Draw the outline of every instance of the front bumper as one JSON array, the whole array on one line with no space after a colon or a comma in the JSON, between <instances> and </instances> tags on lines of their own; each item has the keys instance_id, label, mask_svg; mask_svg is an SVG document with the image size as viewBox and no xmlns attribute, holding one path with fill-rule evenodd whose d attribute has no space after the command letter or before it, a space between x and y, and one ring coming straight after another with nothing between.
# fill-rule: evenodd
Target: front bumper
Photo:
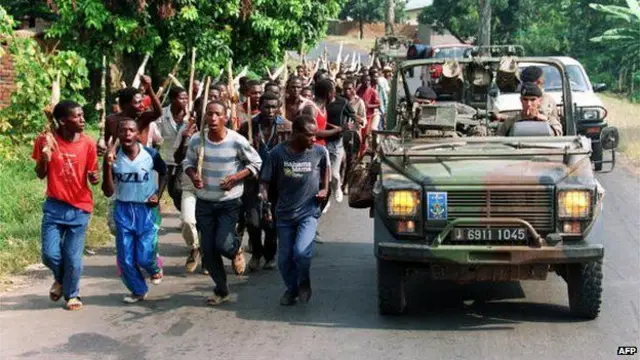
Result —
<instances>
[{"instance_id":1,"label":"front bumper","mask_svg":"<svg viewBox=\"0 0 640 360\"><path fill-rule=\"evenodd\" d=\"M378 242L376 248L376 257L385 260L424 263L449 263L465 265L470 264L518 265L531 264L556 264L589 262L603 259L604 253L604 247L600 244L589 244L583 241L578 243L566 244L559 244L553 247L507 246L493 246L441 245L437 247L422 244L391 242Z\"/></svg>"}]
</instances>

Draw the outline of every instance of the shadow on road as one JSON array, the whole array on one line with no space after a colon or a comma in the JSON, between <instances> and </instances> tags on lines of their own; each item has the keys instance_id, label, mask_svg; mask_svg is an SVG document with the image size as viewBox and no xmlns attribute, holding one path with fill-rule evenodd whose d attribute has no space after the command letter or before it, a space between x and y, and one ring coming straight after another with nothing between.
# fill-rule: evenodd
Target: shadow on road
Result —
<instances>
[{"instance_id":1,"label":"shadow on road","mask_svg":"<svg viewBox=\"0 0 640 360\"><path fill-rule=\"evenodd\" d=\"M116 316L118 322L133 322L148 318L159 318L170 312L193 317L218 311L230 311L239 319L264 322L282 322L293 325L333 328L385 329L439 331L511 330L520 322L574 322L579 321L569 316L567 307L554 304L541 304L522 301L525 295L519 282L487 283L460 285L430 281L418 273L408 280L408 310L406 315L398 317L383 317L378 314L376 294L376 270L371 243L327 242L317 245L312 267L313 298L308 305L298 304L292 307L281 307L278 302L284 288L277 270L264 270L241 277L229 275L232 302L214 309L204 306L204 298L212 293L211 279L201 275L185 275L182 266L170 266L166 268L167 279L162 285L155 287L150 300L132 306L121 303L124 287L116 281L92 291L99 294L85 297L86 311L93 311L97 306L121 309ZM42 296L7 297L3 299L3 311L48 309L62 305L50 303L44 291ZM84 276L115 278L115 266L88 266ZM171 245L164 244L159 251L166 253Z\"/></svg>"}]
</instances>

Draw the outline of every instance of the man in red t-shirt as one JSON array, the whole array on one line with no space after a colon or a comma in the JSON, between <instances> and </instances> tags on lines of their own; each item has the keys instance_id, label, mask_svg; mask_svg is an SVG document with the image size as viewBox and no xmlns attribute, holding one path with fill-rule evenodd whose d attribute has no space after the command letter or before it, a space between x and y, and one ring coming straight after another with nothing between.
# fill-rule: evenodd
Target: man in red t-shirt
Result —
<instances>
[{"instance_id":1,"label":"man in red t-shirt","mask_svg":"<svg viewBox=\"0 0 640 360\"><path fill-rule=\"evenodd\" d=\"M51 301L57 301L64 295L67 310L79 310L82 306L79 294L79 281L81 275L85 233L93 208L93 200L89 182L95 185L99 182L96 142L83 133L85 122L82 107L73 101L62 101L55 106L53 115L59 126L54 134L41 135L35 141L32 157L36 162L35 170L39 179L47 179L47 198L44 204L41 231L43 263L53 272L55 281L50 290L49 294Z\"/></svg>"}]
</instances>

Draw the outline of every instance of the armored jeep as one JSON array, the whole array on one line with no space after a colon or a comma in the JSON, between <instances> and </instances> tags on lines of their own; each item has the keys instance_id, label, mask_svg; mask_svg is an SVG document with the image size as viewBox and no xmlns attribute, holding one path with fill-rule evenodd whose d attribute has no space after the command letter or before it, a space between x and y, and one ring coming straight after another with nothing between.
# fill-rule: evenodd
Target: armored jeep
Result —
<instances>
[{"instance_id":1,"label":"armored jeep","mask_svg":"<svg viewBox=\"0 0 640 360\"><path fill-rule=\"evenodd\" d=\"M405 76L414 68L444 63L447 59L424 59L401 62L396 70L392 84L387 130L374 133L375 156L371 168L376 175L371 212L374 222L374 243L377 268L379 312L384 315L404 313L406 304L405 281L410 270L425 271L433 280L450 280L459 282L488 281L544 280L551 271L566 280L571 314L592 320L598 316L601 302L603 245L588 234L601 213L604 191L594 175L590 162L591 140L577 134L574 107L566 106L562 119L564 136L554 137L548 123L540 121L517 121L505 137L493 136L492 102L499 94L501 86L514 86L508 82L495 82L503 58L476 57L458 60L464 70L454 78L460 88L449 102L425 103L415 89L423 85ZM561 75L564 104L572 104L568 74L562 62L545 56L520 60L554 66ZM613 152L618 145L616 128L606 128L601 137L602 147ZM478 83L478 69L485 71L488 78Z\"/></svg>"}]
</instances>

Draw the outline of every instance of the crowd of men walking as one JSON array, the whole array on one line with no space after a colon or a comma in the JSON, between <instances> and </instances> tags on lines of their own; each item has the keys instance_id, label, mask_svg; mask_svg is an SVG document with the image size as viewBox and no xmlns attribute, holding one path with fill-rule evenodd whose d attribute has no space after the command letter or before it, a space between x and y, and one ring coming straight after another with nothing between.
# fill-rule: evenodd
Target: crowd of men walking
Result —
<instances>
[{"instance_id":1,"label":"crowd of men walking","mask_svg":"<svg viewBox=\"0 0 640 360\"><path fill-rule=\"evenodd\" d=\"M201 266L201 271L210 276L214 284L213 295L205 299L209 305L218 305L230 300L223 258L230 259L236 274L278 267L286 288L280 300L282 306L308 302L312 294L310 271L314 242L321 242L317 227L323 211L328 211L331 197L340 203L348 189L349 170L369 148L368 140L372 131L383 128L392 69L362 68L357 72L330 72L323 69L311 74L308 67L301 65L293 76L287 78L283 89L278 82L240 78L240 98L235 98L225 82L211 84L209 89L171 87L165 107L154 92L149 76L141 76L142 89L130 87L118 91L118 108L107 118L102 146L84 133L85 121L82 107L73 101L63 100L54 107L53 114L58 129L37 138L33 152L38 177L47 180L47 198L43 206L42 237L42 261L53 273L55 280L49 292L50 300L57 301L64 296L68 310L81 309L80 287L85 231L93 210L93 196L89 184L102 183L102 191L110 200L109 224L116 241L118 273L129 293L123 300L128 304L144 300L149 292L146 277L155 285L163 280L162 260L158 253L158 230L161 223L160 201L166 191L181 214L181 233L187 247L185 271L191 273ZM246 232L251 256L246 265L243 237ZM189 91L202 94L188 110ZM101 175L98 166L99 156L103 157Z\"/></svg>"}]
</instances>

